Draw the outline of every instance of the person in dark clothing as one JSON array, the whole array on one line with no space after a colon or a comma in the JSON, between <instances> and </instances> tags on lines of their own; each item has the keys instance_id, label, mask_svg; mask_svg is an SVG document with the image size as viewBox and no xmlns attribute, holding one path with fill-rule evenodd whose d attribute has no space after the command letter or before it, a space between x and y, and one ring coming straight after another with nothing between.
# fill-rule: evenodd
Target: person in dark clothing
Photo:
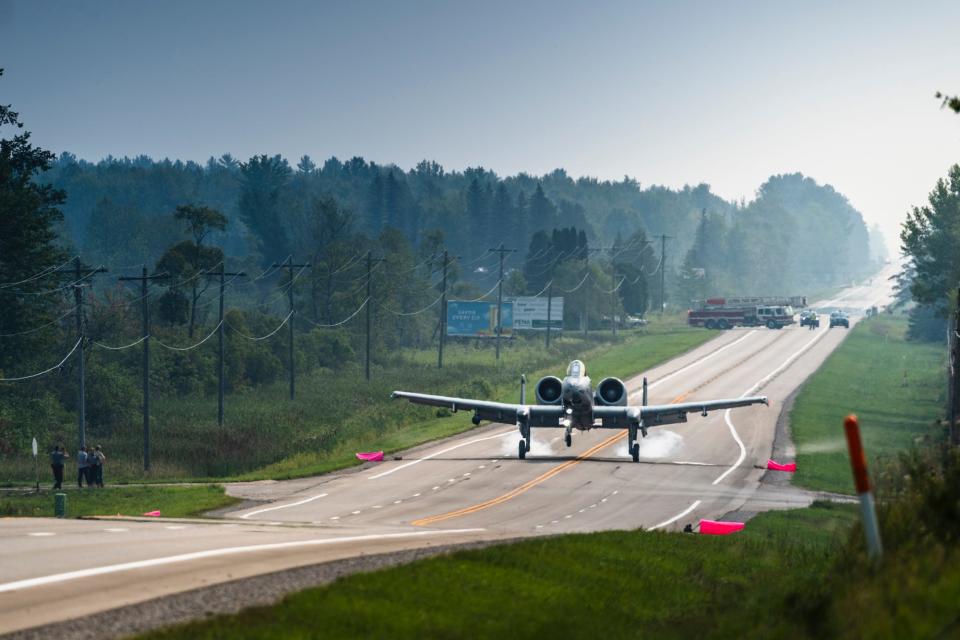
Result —
<instances>
[{"instance_id":1,"label":"person in dark clothing","mask_svg":"<svg viewBox=\"0 0 960 640\"><path fill-rule=\"evenodd\" d=\"M56 490L62 489L64 466L64 460L70 457L62 445L57 445L50 454L51 466L54 477L54 484L52 488Z\"/></svg>"}]
</instances>

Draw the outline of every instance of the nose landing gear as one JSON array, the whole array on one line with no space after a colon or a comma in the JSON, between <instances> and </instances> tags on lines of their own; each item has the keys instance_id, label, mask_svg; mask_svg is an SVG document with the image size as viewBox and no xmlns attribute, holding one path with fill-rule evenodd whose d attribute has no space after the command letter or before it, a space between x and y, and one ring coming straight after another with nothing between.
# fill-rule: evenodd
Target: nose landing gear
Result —
<instances>
[{"instance_id":1,"label":"nose landing gear","mask_svg":"<svg viewBox=\"0 0 960 640\"><path fill-rule=\"evenodd\" d=\"M522 460L525 459L526 454L528 450L527 442L523 439L519 440L518 453L518 458Z\"/></svg>"},{"instance_id":2,"label":"nose landing gear","mask_svg":"<svg viewBox=\"0 0 960 640\"><path fill-rule=\"evenodd\" d=\"M567 447L572 447L572 435L571 428L567 427L564 437L564 442Z\"/></svg>"}]
</instances>

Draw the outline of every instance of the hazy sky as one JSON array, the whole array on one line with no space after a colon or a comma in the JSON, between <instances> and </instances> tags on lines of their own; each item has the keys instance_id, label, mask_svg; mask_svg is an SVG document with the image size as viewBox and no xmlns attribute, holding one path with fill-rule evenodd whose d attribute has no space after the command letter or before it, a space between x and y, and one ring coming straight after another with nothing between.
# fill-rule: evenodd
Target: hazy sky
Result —
<instances>
[{"instance_id":1,"label":"hazy sky","mask_svg":"<svg viewBox=\"0 0 960 640\"><path fill-rule=\"evenodd\" d=\"M41 146L91 159L137 154L199 160L229 152L242 159L257 153L282 154L293 162L305 152L319 162L333 154L343 159L356 155L406 168L427 157L452 170L481 165L504 175L564 168L572 175L617 179L630 174L645 186L708 183L721 197L749 199L769 174L800 171L845 193L869 222L879 221L892 241L908 206L924 202L936 179L960 158L960 117L938 107L935 90L960 93L960 1L924 2L399 2L185 2L0 0L0 103L13 103Z\"/></svg>"}]
</instances>

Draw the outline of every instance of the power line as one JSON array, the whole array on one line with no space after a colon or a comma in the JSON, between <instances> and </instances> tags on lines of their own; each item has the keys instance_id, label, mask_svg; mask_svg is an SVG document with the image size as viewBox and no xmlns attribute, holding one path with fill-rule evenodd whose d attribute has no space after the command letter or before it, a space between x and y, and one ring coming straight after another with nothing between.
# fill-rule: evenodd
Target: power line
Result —
<instances>
[{"instance_id":1,"label":"power line","mask_svg":"<svg viewBox=\"0 0 960 640\"><path fill-rule=\"evenodd\" d=\"M144 335L135 341L126 345L118 346L111 346L95 341L92 343L96 346L109 350L115 351L119 351L139 345L150 337L149 335Z\"/></svg>"},{"instance_id":2,"label":"power line","mask_svg":"<svg viewBox=\"0 0 960 640\"><path fill-rule=\"evenodd\" d=\"M6 288L23 284L36 280L56 272L65 266L71 264L80 255L76 255L63 263L53 267L49 267L34 275L27 277L26 279L15 282L0 284L0 288Z\"/></svg>"},{"instance_id":3,"label":"power line","mask_svg":"<svg viewBox=\"0 0 960 640\"><path fill-rule=\"evenodd\" d=\"M229 326L232 332L248 340L255 341L262 341L268 339L277 333L283 326L287 324L293 314L292 309L275 329L263 336L257 337L247 335L237 329L227 321L227 326Z\"/></svg>"},{"instance_id":4,"label":"power line","mask_svg":"<svg viewBox=\"0 0 960 640\"><path fill-rule=\"evenodd\" d=\"M61 316L47 323L31 329L20 332L5 334L0 334L0 338L9 337L13 337L31 334L58 323L75 312L75 308L72 308Z\"/></svg>"},{"instance_id":5,"label":"power line","mask_svg":"<svg viewBox=\"0 0 960 640\"><path fill-rule=\"evenodd\" d=\"M351 320L363 310L370 299L366 298L357 309L344 319L338 322L329 324L321 324L309 319L305 316L301 318L311 324L318 328L334 328L345 324Z\"/></svg>"},{"instance_id":6,"label":"power line","mask_svg":"<svg viewBox=\"0 0 960 640\"><path fill-rule=\"evenodd\" d=\"M500 355L500 348L502 332L502 293L503 273L504 259L506 254L513 253L518 250L505 248L502 241L496 249L490 249L490 251L496 251L499 255L499 272L498 287L497 310L496 337L496 359L499 363Z\"/></svg>"},{"instance_id":7,"label":"power line","mask_svg":"<svg viewBox=\"0 0 960 640\"><path fill-rule=\"evenodd\" d=\"M402 312L391 309L385 305L380 304L379 307L392 314L398 316L414 316L423 313L432 308L444 298L444 294L442 294L427 305L417 311L409 312Z\"/></svg>"},{"instance_id":8,"label":"power line","mask_svg":"<svg viewBox=\"0 0 960 640\"><path fill-rule=\"evenodd\" d=\"M0 378L0 382L13 382L22 381L39 377L47 374L60 368L73 354L81 344L84 338L80 337L73 347L61 361L56 365L46 370L33 374L25 376L10 378Z\"/></svg>"},{"instance_id":9,"label":"power line","mask_svg":"<svg viewBox=\"0 0 960 640\"><path fill-rule=\"evenodd\" d=\"M157 342L160 346L169 350L183 352L189 351L198 347L203 344L219 331L221 324L218 324L211 332L211 333L198 342L188 347L179 347L168 345L157 339Z\"/></svg>"}]
</instances>

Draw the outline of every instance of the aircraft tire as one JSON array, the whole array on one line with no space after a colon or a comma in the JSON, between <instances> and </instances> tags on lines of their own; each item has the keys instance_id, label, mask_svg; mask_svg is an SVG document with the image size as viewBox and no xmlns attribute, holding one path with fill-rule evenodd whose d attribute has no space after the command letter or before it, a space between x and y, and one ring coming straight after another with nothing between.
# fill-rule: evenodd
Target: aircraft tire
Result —
<instances>
[{"instance_id":1,"label":"aircraft tire","mask_svg":"<svg viewBox=\"0 0 960 640\"><path fill-rule=\"evenodd\" d=\"M565 434L564 438L565 444L568 448L572 446L572 435L568 433L569 434Z\"/></svg>"},{"instance_id":2,"label":"aircraft tire","mask_svg":"<svg viewBox=\"0 0 960 640\"><path fill-rule=\"evenodd\" d=\"M521 460L525 459L527 450L526 441L522 438L519 443L518 452L518 456Z\"/></svg>"},{"instance_id":3,"label":"aircraft tire","mask_svg":"<svg viewBox=\"0 0 960 640\"><path fill-rule=\"evenodd\" d=\"M639 462L639 443L635 442L631 449L631 453L633 462Z\"/></svg>"}]
</instances>

